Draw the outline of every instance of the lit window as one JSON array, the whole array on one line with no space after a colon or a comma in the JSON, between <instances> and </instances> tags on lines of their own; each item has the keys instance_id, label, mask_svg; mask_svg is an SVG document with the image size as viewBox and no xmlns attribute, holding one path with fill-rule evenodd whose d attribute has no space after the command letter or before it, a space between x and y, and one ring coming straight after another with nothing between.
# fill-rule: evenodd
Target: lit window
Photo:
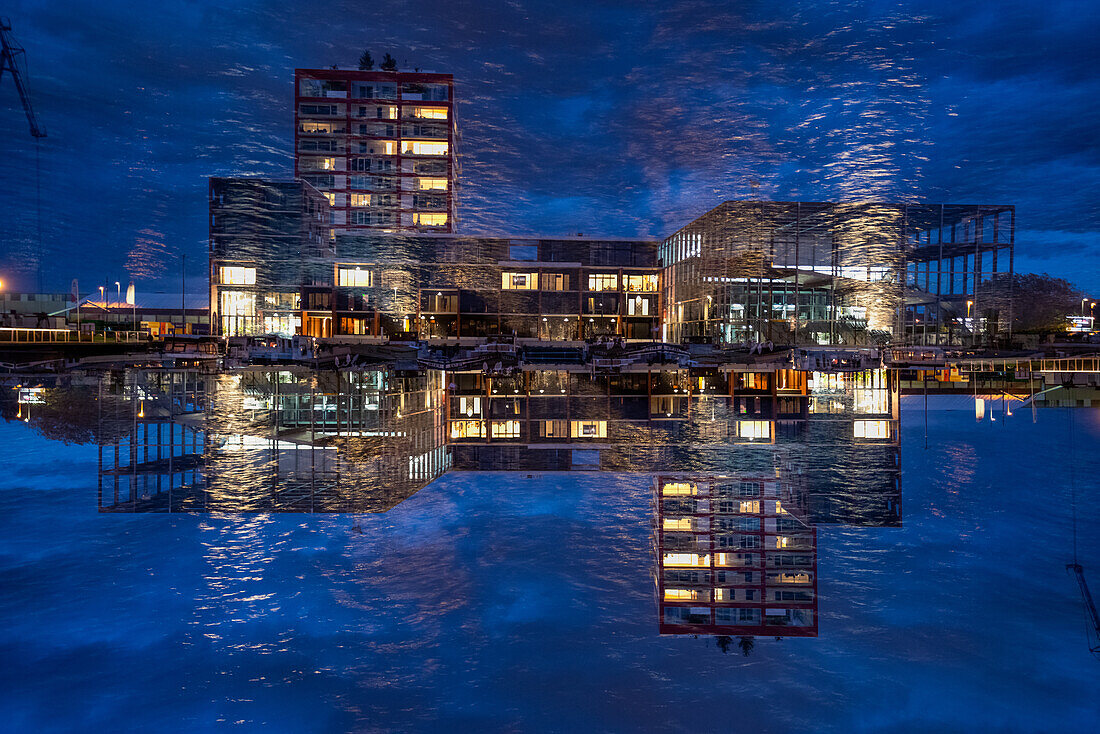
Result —
<instances>
[{"instance_id":1,"label":"lit window","mask_svg":"<svg viewBox=\"0 0 1100 734\"><path fill-rule=\"evenodd\" d=\"M319 157L304 157L300 159L301 161L301 167L306 170L323 170L330 171L335 170L335 158L327 157L323 158Z\"/></svg>"},{"instance_id":2,"label":"lit window","mask_svg":"<svg viewBox=\"0 0 1100 734\"><path fill-rule=\"evenodd\" d=\"M628 297L628 315L633 316L648 316L650 312L650 302L648 298L643 296Z\"/></svg>"},{"instance_id":3,"label":"lit window","mask_svg":"<svg viewBox=\"0 0 1100 734\"><path fill-rule=\"evenodd\" d=\"M254 316L256 311L256 301L254 293L224 290L220 292L220 302L221 314L224 316Z\"/></svg>"},{"instance_id":4,"label":"lit window","mask_svg":"<svg viewBox=\"0 0 1100 734\"><path fill-rule=\"evenodd\" d=\"M481 397L464 397L459 398L459 414L467 417L471 417L481 414Z\"/></svg>"},{"instance_id":5,"label":"lit window","mask_svg":"<svg viewBox=\"0 0 1100 734\"><path fill-rule=\"evenodd\" d=\"M854 423L854 434L855 438L871 439L886 439L890 437L890 432L889 421L885 420L856 420Z\"/></svg>"},{"instance_id":6,"label":"lit window","mask_svg":"<svg viewBox=\"0 0 1100 734\"><path fill-rule=\"evenodd\" d=\"M252 268L237 266L224 266L220 268L220 283L230 285L254 285L256 282L256 268Z\"/></svg>"},{"instance_id":7,"label":"lit window","mask_svg":"<svg viewBox=\"0 0 1100 734\"><path fill-rule=\"evenodd\" d=\"M692 523L691 518L664 518L663 523L663 529L671 531L688 531L692 530Z\"/></svg>"},{"instance_id":8,"label":"lit window","mask_svg":"<svg viewBox=\"0 0 1100 734\"><path fill-rule=\"evenodd\" d=\"M569 290L570 282L569 274L547 273L541 273L541 286L542 290L551 291L565 291Z\"/></svg>"},{"instance_id":9,"label":"lit window","mask_svg":"<svg viewBox=\"0 0 1100 734\"><path fill-rule=\"evenodd\" d=\"M484 438L485 434L484 422L479 420L461 420L457 421L452 421L450 435L452 439Z\"/></svg>"},{"instance_id":10,"label":"lit window","mask_svg":"<svg viewBox=\"0 0 1100 734\"><path fill-rule=\"evenodd\" d=\"M696 484L689 482L665 482L662 488L662 493L667 496L688 495L695 495L697 491Z\"/></svg>"},{"instance_id":11,"label":"lit window","mask_svg":"<svg viewBox=\"0 0 1100 734\"><path fill-rule=\"evenodd\" d=\"M413 220L415 224L423 226L445 226L447 223L447 214L439 213L413 213Z\"/></svg>"},{"instance_id":12,"label":"lit window","mask_svg":"<svg viewBox=\"0 0 1100 734\"><path fill-rule=\"evenodd\" d=\"M657 275L624 275L624 286L626 290L631 291L657 292L658 288L658 280Z\"/></svg>"},{"instance_id":13,"label":"lit window","mask_svg":"<svg viewBox=\"0 0 1100 734\"><path fill-rule=\"evenodd\" d=\"M758 500L750 500L748 501L741 501L739 507L739 512L744 513L759 513L760 509L760 504Z\"/></svg>"},{"instance_id":14,"label":"lit window","mask_svg":"<svg viewBox=\"0 0 1100 734\"><path fill-rule=\"evenodd\" d=\"M514 273L504 272L502 275L502 290L535 290L537 282L537 273Z\"/></svg>"},{"instance_id":15,"label":"lit window","mask_svg":"<svg viewBox=\"0 0 1100 734\"><path fill-rule=\"evenodd\" d=\"M548 438L568 438L568 422L564 420L555 419L542 421L543 437Z\"/></svg>"},{"instance_id":16,"label":"lit window","mask_svg":"<svg viewBox=\"0 0 1100 734\"><path fill-rule=\"evenodd\" d=\"M352 207L364 207L371 206L372 200L371 194L350 194L349 197L350 203Z\"/></svg>"},{"instance_id":17,"label":"lit window","mask_svg":"<svg viewBox=\"0 0 1100 734\"><path fill-rule=\"evenodd\" d=\"M685 553L665 553L663 556L663 565L667 567L685 566L692 567L709 567L710 563L710 559L709 555L705 555Z\"/></svg>"},{"instance_id":18,"label":"lit window","mask_svg":"<svg viewBox=\"0 0 1100 734\"><path fill-rule=\"evenodd\" d=\"M606 438L607 421L571 421L571 436L574 438Z\"/></svg>"},{"instance_id":19,"label":"lit window","mask_svg":"<svg viewBox=\"0 0 1100 734\"><path fill-rule=\"evenodd\" d=\"M691 589L675 589L665 588L664 600L669 601L686 601L698 599L698 591Z\"/></svg>"},{"instance_id":20,"label":"lit window","mask_svg":"<svg viewBox=\"0 0 1100 734\"><path fill-rule=\"evenodd\" d=\"M618 276L615 274L590 274L588 280L588 291L618 290Z\"/></svg>"},{"instance_id":21,"label":"lit window","mask_svg":"<svg viewBox=\"0 0 1100 734\"><path fill-rule=\"evenodd\" d=\"M491 434L492 438L519 438L521 429L520 425L520 421L513 420L507 421L493 421L491 425Z\"/></svg>"},{"instance_id":22,"label":"lit window","mask_svg":"<svg viewBox=\"0 0 1100 734\"><path fill-rule=\"evenodd\" d=\"M322 192L328 201L330 206L335 206L335 199L336 193Z\"/></svg>"},{"instance_id":23,"label":"lit window","mask_svg":"<svg viewBox=\"0 0 1100 734\"><path fill-rule=\"evenodd\" d=\"M336 128L336 124L331 122L321 122L305 120L300 123L300 129L302 133L315 134L330 134L335 132Z\"/></svg>"},{"instance_id":24,"label":"lit window","mask_svg":"<svg viewBox=\"0 0 1100 734\"><path fill-rule=\"evenodd\" d=\"M413 116L422 119L448 119L448 111L446 108L426 107L415 107L413 110Z\"/></svg>"},{"instance_id":25,"label":"lit window","mask_svg":"<svg viewBox=\"0 0 1100 734\"><path fill-rule=\"evenodd\" d=\"M447 190L448 186L448 180L445 178L418 178L418 186L419 190Z\"/></svg>"},{"instance_id":26,"label":"lit window","mask_svg":"<svg viewBox=\"0 0 1100 734\"><path fill-rule=\"evenodd\" d=\"M407 140L402 142L402 153L406 154L421 155L448 155L449 144L445 142L433 142L425 141Z\"/></svg>"},{"instance_id":27,"label":"lit window","mask_svg":"<svg viewBox=\"0 0 1100 734\"><path fill-rule=\"evenodd\" d=\"M771 436L771 421L766 421L743 420L738 422L738 434L740 438L747 439L769 439Z\"/></svg>"},{"instance_id":28,"label":"lit window","mask_svg":"<svg viewBox=\"0 0 1100 734\"><path fill-rule=\"evenodd\" d=\"M373 271L356 267L354 268L340 268L338 271L338 285L342 287L373 287Z\"/></svg>"}]
</instances>

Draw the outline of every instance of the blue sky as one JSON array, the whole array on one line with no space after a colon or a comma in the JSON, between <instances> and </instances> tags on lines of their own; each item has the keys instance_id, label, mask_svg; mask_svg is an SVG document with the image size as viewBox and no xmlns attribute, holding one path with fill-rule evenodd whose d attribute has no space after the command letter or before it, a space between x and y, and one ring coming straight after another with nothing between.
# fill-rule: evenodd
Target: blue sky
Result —
<instances>
[{"instance_id":1,"label":"blue sky","mask_svg":"<svg viewBox=\"0 0 1100 734\"><path fill-rule=\"evenodd\" d=\"M212 175L289 175L292 169L292 69L355 62L363 49L392 54L404 65L451 72L456 76L462 159L460 226L467 232L664 236L724 199L748 198L755 179L762 196L779 199L877 199L1017 205L1017 269L1058 275L1100 292L1100 206L1096 204L1100 97L1100 6L1093 2L752 2L559 0L555 3L442 1L312 4L255 0L243 2L15 2L7 5L17 39L26 47L35 106L49 133L41 148L45 280L48 288L64 289L77 275L87 284L135 276L143 291L176 288L181 254L186 254L189 278L203 277L206 258L206 177ZM15 287L31 288L35 240L35 149L10 81L0 82L0 275Z\"/></svg>"}]
</instances>

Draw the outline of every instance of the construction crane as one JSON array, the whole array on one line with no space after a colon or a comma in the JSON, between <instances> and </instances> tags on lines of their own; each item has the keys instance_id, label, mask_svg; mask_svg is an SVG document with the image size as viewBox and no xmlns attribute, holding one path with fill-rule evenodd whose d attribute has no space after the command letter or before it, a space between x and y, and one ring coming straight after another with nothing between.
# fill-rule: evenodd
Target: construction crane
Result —
<instances>
[{"instance_id":1,"label":"construction crane","mask_svg":"<svg viewBox=\"0 0 1100 734\"><path fill-rule=\"evenodd\" d=\"M0 83L3 79L4 72L8 71L13 79L29 124L31 134L35 139L37 224L38 254L36 259L37 281L37 290L41 293L43 289L42 266L43 239L42 234L41 198L40 140L46 137L45 129L38 121L31 103L26 81L25 62L25 50L10 36L11 26L10 19L0 17Z\"/></svg>"},{"instance_id":2,"label":"construction crane","mask_svg":"<svg viewBox=\"0 0 1100 734\"><path fill-rule=\"evenodd\" d=\"M39 124L31 103L26 83L25 62L25 50L17 44L10 34L11 28L10 21L6 18L0 18L0 82L2 82L4 71L8 71L13 79L29 123L31 135L37 139L46 137L45 129Z\"/></svg>"}]
</instances>

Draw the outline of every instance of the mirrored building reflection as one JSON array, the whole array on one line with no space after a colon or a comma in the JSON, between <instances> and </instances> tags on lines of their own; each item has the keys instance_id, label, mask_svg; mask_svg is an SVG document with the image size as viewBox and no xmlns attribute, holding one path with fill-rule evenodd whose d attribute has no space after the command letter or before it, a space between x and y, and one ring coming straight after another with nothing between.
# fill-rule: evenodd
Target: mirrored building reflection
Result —
<instances>
[{"instance_id":1,"label":"mirrored building reflection","mask_svg":"<svg viewBox=\"0 0 1100 734\"><path fill-rule=\"evenodd\" d=\"M898 381L885 369L803 370L780 357L751 363L705 362L664 346L569 361L569 355L527 350L521 360L502 343L443 359L398 357L322 370L287 363L228 370L201 367L116 369L85 377L82 387L43 389L24 408L49 416L51 434L92 440L99 446L98 505L100 512L253 512L350 513L387 512L448 471L552 472L601 471L634 474L651 487L657 622L661 634L816 636L818 628L818 525L901 526ZM93 423L79 427L72 416L92 411Z\"/></svg>"},{"instance_id":2,"label":"mirrored building reflection","mask_svg":"<svg viewBox=\"0 0 1100 734\"><path fill-rule=\"evenodd\" d=\"M679 634L816 636L818 631L817 578L817 535L805 512L803 487L797 476L780 466L772 475L710 476L659 475L654 480L654 537L657 561L656 586L660 633Z\"/></svg>"},{"instance_id":3,"label":"mirrored building reflection","mask_svg":"<svg viewBox=\"0 0 1100 734\"><path fill-rule=\"evenodd\" d=\"M440 409L443 399L440 373L432 371L403 371L383 368L319 373L300 369L251 369L222 374L183 370L131 370L109 373L100 382L101 423L129 427L119 441L100 445L99 508L106 512L384 512L415 493L449 468Z\"/></svg>"}]
</instances>

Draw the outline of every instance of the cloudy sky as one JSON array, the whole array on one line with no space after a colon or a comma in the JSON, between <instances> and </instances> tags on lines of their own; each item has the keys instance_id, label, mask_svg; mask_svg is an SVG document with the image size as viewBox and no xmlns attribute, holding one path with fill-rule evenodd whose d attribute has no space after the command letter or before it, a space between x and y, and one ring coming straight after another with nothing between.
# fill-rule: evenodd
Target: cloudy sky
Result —
<instances>
[{"instance_id":1,"label":"cloudy sky","mask_svg":"<svg viewBox=\"0 0 1100 734\"><path fill-rule=\"evenodd\" d=\"M1006 203L1017 205L1017 269L1064 276L1100 295L1100 43L1100 4L1094 0L878 2L559 0L553 2L445 0L304 3L256 0L238 2L13 0L4 8L26 53L35 107L48 132L40 152L45 287L62 290L78 275L87 291L99 282L136 278L144 291L177 289L182 253L193 284L205 275L207 175L291 175L293 68L354 64L363 49L393 54L403 66L452 72L456 79L462 162L460 226L465 232L664 236L724 199L751 198L756 180L761 198ZM3 79L0 94L0 279L33 290L36 237L35 147L10 80Z\"/></svg>"}]
</instances>

